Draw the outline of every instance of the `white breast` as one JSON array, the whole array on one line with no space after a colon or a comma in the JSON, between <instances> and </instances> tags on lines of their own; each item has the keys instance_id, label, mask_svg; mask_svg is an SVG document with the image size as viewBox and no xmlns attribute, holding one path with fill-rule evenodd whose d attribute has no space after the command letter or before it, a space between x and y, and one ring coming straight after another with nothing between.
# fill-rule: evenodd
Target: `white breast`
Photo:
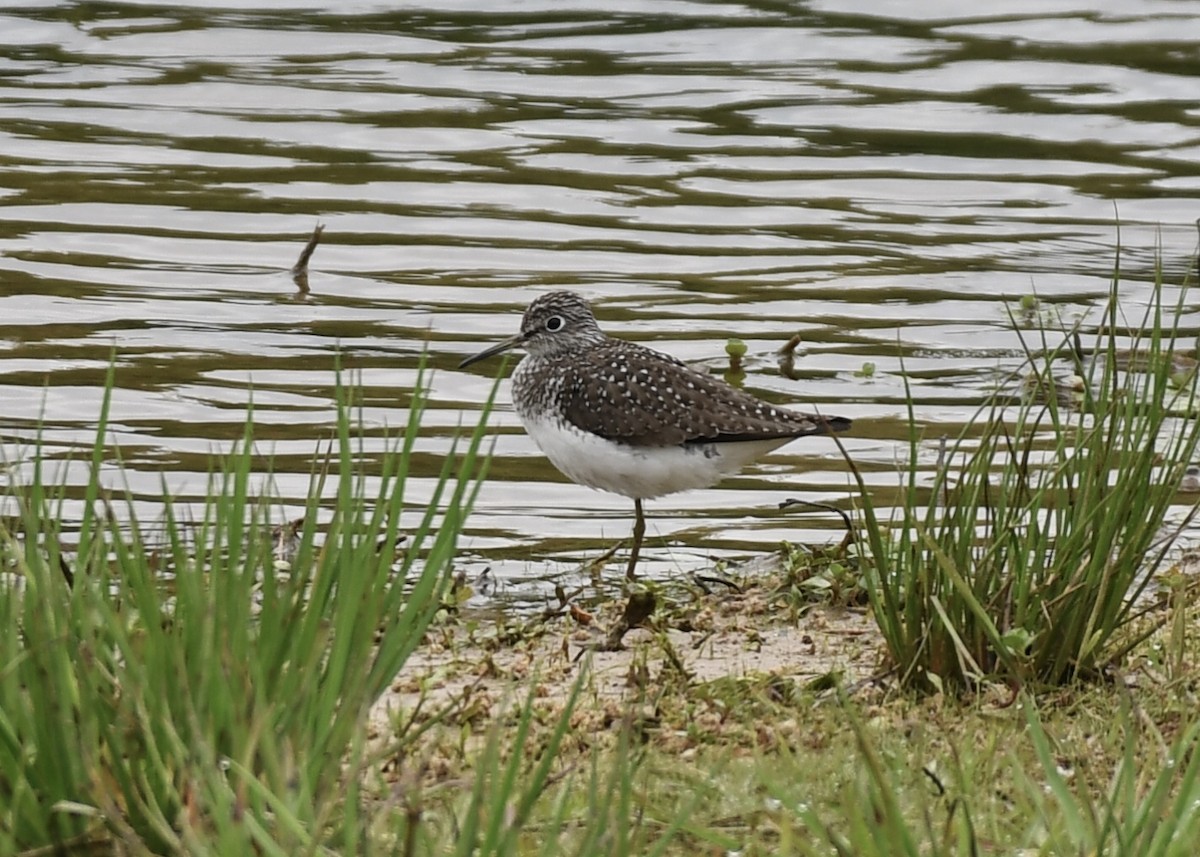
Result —
<instances>
[{"instance_id":1,"label":"white breast","mask_svg":"<svg viewBox=\"0 0 1200 857\"><path fill-rule=\"evenodd\" d=\"M632 498L646 499L686 490L708 487L769 451L789 442L790 438L746 442L676 446L661 448L636 447L615 443L558 421L531 414L522 414L521 418L527 432L541 450L560 471L579 484Z\"/></svg>"}]
</instances>

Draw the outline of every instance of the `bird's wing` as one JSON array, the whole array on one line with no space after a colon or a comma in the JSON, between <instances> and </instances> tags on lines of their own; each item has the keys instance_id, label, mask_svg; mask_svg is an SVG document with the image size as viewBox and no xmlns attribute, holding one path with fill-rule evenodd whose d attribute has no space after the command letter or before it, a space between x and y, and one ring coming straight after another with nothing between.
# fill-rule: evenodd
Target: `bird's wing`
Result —
<instances>
[{"instance_id":1,"label":"bird's wing","mask_svg":"<svg viewBox=\"0 0 1200 857\"><path fill-rule=\"evenodd\" d=\"M795 437L841 430L849 426L849 421L803 414L773 406L663 354L615 340L616 347L599 347L572 356L565 367L562 388L558 391L564 418L579 428L604 438L636 446L670 446L692 443L725 442Z\"/></svg>"}]
</instances>

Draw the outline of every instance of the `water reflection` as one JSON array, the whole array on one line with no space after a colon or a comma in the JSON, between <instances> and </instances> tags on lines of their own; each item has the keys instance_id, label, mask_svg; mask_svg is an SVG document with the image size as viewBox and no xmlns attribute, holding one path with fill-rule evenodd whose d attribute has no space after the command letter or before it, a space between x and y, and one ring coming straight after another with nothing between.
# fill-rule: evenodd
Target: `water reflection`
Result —
<instances>
[{"instance_id":1,"label":"water reflection","mask_svg":"<svg viewBox=\"0 0 1200 857\"><path fill-rule=\"evenodd\" d=\"M331 429L334 353L362 384L370 444L402 425L423 349L435 370L418 458L418 501L457 431L490 392L489 368L459 373L460 358L514 331L521 308L547 288L574 288L593 300L607 330L716 367L730 335L748 343L746 386L761 396L854 417L848 448L878 485L890 484L904 395L900 358L933 436L953 432L1022 353L1008 310L1032 292L1064 319L1089 318L1107 293L1119 239L1128 306L1145 302L1160 246L1166 279L1181 283L1194 247L1200 174L1197 2L1067 4L1006 2L972 13L945 2L810 3L497 3L480 13L466 8L306 2L279 11L248 0L224 5L36 4L0 13L0 427L9 461L26 456L40 424L47 454L64 463L90 441L111 353L118 354L112 433L136 498L152 511L164 478L184 498L202 495L211 456L239 434L252 385L262 450L274 452L284 520L297 514L316 445ZM796 443L715 489L661 499L650 508L649 568L665 575L779 540L829 539L840 522L777 512L785 497L844 502L848 480L832 447ZM464 549L502 578L546 571L545 561L591 557L629 528L625 500L567 484L541 457L505 407L495 417L498 456ZM287 273L317 222L327 226L303 295ZM804 344L792 380L775 373L773 352L798 332ZM1189 300L1182 328L1193 337L1200 323ZM63 463L62 477L78 486L83 468Z\"/></svg>"}]
</instances>

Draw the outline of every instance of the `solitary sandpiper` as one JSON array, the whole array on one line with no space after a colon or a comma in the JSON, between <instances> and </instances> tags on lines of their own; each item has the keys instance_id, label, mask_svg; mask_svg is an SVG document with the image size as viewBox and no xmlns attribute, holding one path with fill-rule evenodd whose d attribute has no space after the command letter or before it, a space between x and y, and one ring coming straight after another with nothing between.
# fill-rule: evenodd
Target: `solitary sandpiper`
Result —
<instances>
[{"instance_id":1,"label":"solitary sandpiper","mask_svg":"<svg viewBox=\"0 0 1200 857\"><path fill-rule=\"evenodd\" d=\"M567 291L554 291L538 297L526 308L518 334L461 362L460 368L521 345L527 352L512 376L514 408L529 435L552 463L575 483L633 498L636 518L626 576L633 579L645 529L642 500L707 486L796 437L848 430L850 419L804 414L771 405L666 355L635 343L609 337L600 328L589 305L580 295Z\"/></svg>"}]
</instances>

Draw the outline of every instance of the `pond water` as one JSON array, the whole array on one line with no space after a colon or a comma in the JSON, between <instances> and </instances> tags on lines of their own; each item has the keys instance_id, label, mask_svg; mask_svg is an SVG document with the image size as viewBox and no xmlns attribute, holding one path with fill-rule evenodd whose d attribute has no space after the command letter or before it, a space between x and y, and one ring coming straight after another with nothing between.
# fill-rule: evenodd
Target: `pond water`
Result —
<instances>
[{"instance_id":1,"label":"pond water","mask_svg":"<svg viewBox=\"0 0 1200 857\"><path fill-rule=\"evenodd\" d=\"M839 3L504 0L486 3L33 2L0 9L0 445L15 474L39 432L53 478L81 485L111 355L117 354L108 473L152 519L164 484L182 500L202 498L213 458L241 433L252 387L260 450L273 454L281 521L302 508L314 454L331 429L335 354L363 387L369 449L403 425L423 350L433 374L409 499L420 504L460 426L474 424L500 362L456 369L461 358L516 332L523 306L546 289L571 288L590 298L605 329L716 370L730 336L748 344L746 388L773 401L855 419L845 447L880 491L893 484L907 396L901 362L928 437L955 433L1022 354L1010 315L1020 297L1037 294L1048 317L1098 319L1120 248L1123 297L1132 313L1147 299L1160 253L1166 282L1182 284L1192 266L1200 203L1200 1L999 0L984 7L934 0ZM570 484L540 454L513 416L505 384L494 416L495 460L462 542L462 567L511 581L567 571L630 533L631 502ZM827 438L793 443L716 487L651 501L644 570L665 577L790 541L840 539L837 517L777 510L789 496L849 506L847 467ZM317 223L326 226L303 293L287 273ZM779 373L775 351L797 332L804 340L793 380ZM1181 330L1194 339L1200 318L1189 301Z\"/></svg>"}]
</instances>

